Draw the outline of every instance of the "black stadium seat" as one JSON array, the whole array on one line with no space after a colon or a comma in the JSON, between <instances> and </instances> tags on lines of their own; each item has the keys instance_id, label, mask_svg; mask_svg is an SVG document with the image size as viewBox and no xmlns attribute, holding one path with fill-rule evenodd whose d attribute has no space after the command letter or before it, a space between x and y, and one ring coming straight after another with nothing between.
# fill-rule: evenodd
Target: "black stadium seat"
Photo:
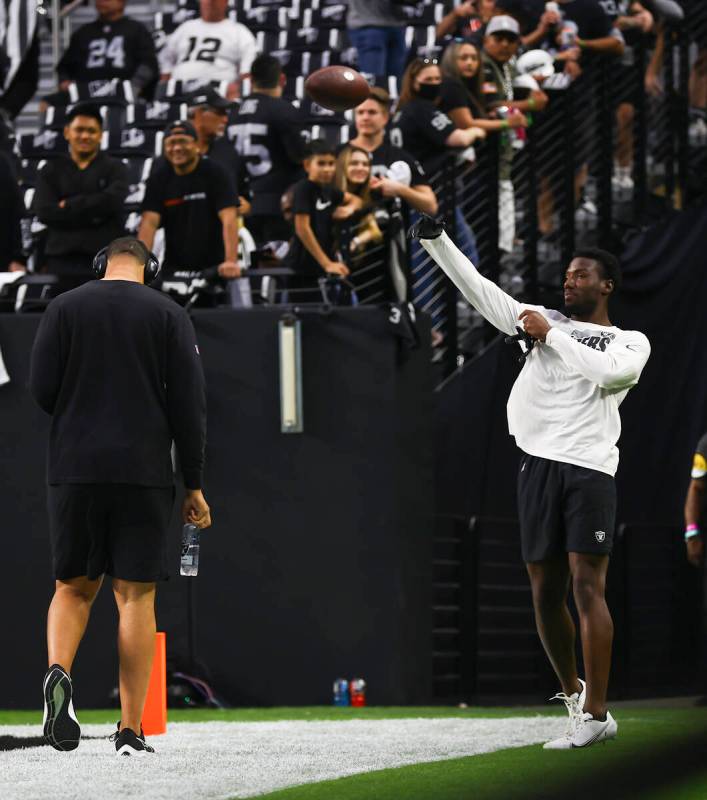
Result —
<instances>
[{"instance_id":1,"label":"black stadium seat","mask_svg":"<svg viewBox=\"0 0 707 800\"><path fill-rule=\"evenodd\" d=\"M314 27L326 29L331 28L342 30L346 28L346 24L347 8L346 4L339 3L317 8L310 8L303 11L302 18L302 28Z\"/></svg>"},{"instance_id":2,"label":"black stadium seat","mask_svg":"<svg viewBox=\"0 0 707 800\"><path fill-rule=\"evenodd\" d=\"M150 103L133 105L126 108L126 124L140 128L153 128L162 129L171 121L187 118L187 107L185 103L178 101L172 102L156 100Z\"/></svg>"},{"instance_id":3,"label":"black stadium seat","mask_svg":"<svg viewBox=\"0 0 707 800\"><path fill-rule=\"evenodd\" d=\"M259 7L248 10L238 15L238 21L244 24L254 33L258 31L274 31L278 32L287 28L291 22L289 15L290 9L279 6L272 7Z\"/></svg>"},{"instance_id":4,"label":"black stadium seat","mask_svg":"<svg viewBox=\"0 0 707 800\"><path fill-rule=\"evenodd\" d=\"M18 181L21 187L32 187L36 185L37 177L39 170L46 164L46 159L27 158L23 158L20 162Z\"/></svg>"},{"instance_id":5,"label":"black stadium seat","mask_svg":"<svg viewBox=\"0 0 707 800\"><path fill-rule=\"evenodd\" d=\"M35 134L21 134L18 138L19 151L22 159L29 159L40 160L66 154L68 151L68 145L61 132L47 129Z\"/></svg>"},{"instance_id":6,"label":"black stadium seat","mask_svg":"<svg viewBox=\"0 0 707 800\"><path fill-rule=\"evenodd\" d=\"M228 85L228 81L214 81L192 80L179 81L171 78L169 81L158 83L155 93L155 99L160 100L168 99L174 102L183 100L187 98L195 92L208 86L214 89L225 97Z\"/></svg>"},{"instance_id":7,"label":"black stadium seat","mask_svg":"<svg viewBox=\"0 0 707 800\"><path fill-rule=\"evenodd\" d=\"M80 82L72 82L67 89L68 104L85 101L91 101L98 102L102 105L126 105L134 102L133 90L130 81L116 78L108 80L100 80Z\"/></svg>"},{"instance_id":8,"label":"black stadium seat","mask_svg":"<svg viewBox=\"0 0 707 800\"><path fill-rule=\"evenodd\" d=\"M310 28L285 29L278 32L272 31L260 31L255 34L258 52L268 53L275 51L290 50L315 52L340 50L344 41L344 36L339 30Z\"/></svg>"},{"instance_id":9,"label":"black stadium seat","mask_svg":"<svg viewBox=\"0 0 707 800\"><path fill-rule=\"evenodd\" d=\"M132 127L110 132L108 136L106 146L102 148L110 154L126 157L131 156L152 157L161 154L163 134L160 130Z\"/></svg>"},{"instance_id":10,"label":"black stadium seat","mask_svg":"<svg viewBox=\"0 0 707 800\"><path fill-rule=\"evenodd\" d=\"M402 7L404 13L408 18L408 24L414 26L435 26L440 22L447 12L443 3L435 2L436 3L416 4L415 6L407 5Z\"/></svg>"}]
</instances>

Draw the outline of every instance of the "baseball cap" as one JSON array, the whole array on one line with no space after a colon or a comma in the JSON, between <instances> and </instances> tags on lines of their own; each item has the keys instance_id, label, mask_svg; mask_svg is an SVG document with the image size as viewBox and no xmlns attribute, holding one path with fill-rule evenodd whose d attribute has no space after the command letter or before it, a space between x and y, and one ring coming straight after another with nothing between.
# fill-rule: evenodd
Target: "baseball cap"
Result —
<instances>
[{"instance_id":1,"label":"baseball cap","mask_svg":"<svg viewBox=\"0 0 707 800\"><path fill-rule=\"evenodd\" d=\"M207 106L219 110L228 110L232 104L226 98L210 87L196 92L190 96L187 102L189 108L193 108L201 106Z\"/></svg>"},{"instance_id":2,"label":"baseball cap","mask_svg":"<svg viewBox=\"0 0 707 800\"><path fill-rule=\"evenodd\" d=\"M491 18L486 28L485 34L490 35L496 33L510 33L518 37L520 36L520 30L518 22L513 17L506 15L498 15Z\"/></svg>"},{"instance_id":3,"label":"baseball cap","mask_svg":"<svg viewBox=\"0 0 707 800\"><path fill-rule=\"evenodd\" d=\"M198 138L195 128L190 122L181 120L176 120L169 123L164 130L164 137L165 139L173 135L185 135L197 140Z\"/></svg>"}]
</instances>

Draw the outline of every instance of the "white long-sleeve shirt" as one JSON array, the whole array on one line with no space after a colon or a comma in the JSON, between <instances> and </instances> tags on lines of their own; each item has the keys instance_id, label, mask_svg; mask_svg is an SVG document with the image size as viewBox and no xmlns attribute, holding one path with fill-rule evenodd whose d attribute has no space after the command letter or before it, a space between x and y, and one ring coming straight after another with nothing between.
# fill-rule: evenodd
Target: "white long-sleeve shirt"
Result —
<instances>
[{"instance_id":1,"label":"white long-sleeve shirt","mask_svg":"<svg viewBox=\"0 0 707 800\"><path fill-rule=\"evenodd\" d=\"M457 286L469 302L494 326L508 335L515 335L521 312L527 308L541 313L551 326L544 343L538 342L528 355L510 394L507 406L509 431L523 451L531 455L597 470L614 476L618 465L619 453L616 445L621 431L619 407L631 387L636 384L650 354L650 345L646 336L638 331L625 331L615 327L575 321L556 311L537 306L519 303L481 275L444 232L439 238L421 240L421 244Z\"/></svg>"},{"instance_id":2,"label":"white long-sleeve shirt","mask_svg":"<svg viewBox=\"0 0 707 800\"><path fill-rule=\"evenodd\" d=\"M208 22L200 18L184 22L171 34L159 55L161 73L169 73L172 79L183 80L235 81L240 75L249 71L257 50L255 37L243 24L227 19L217 22Z\"/></svg>"}]
</instances>

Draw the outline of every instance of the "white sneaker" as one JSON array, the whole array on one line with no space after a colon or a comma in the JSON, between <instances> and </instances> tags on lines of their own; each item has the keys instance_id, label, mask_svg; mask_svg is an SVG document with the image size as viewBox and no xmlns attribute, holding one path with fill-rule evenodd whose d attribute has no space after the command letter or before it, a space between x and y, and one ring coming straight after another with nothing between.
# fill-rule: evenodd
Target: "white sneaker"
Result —
<instances>
[{"instance_id":1,"label":"white sneaker","mask_svg":"<svg viewBox=\"0 0 707 800\"><path fill-rule=\"evenodd\" d=\"M595 720L590 713L582 713L577 720L574 733L570 736L564 736L544 744L544 749L573 749L587 747L600 742L615 738L618 730L618 725L607 710L605 721Z\"/></svg>"},{"instance_id":2,"label":"white sneaker","mask_svg":"<svg viewBox=\"0 0 707 800\"><path fill-rule=\"evenodd\" d=\"M569 696L562 692L556 694L549 700L561 700L566 706L569 716L568 725L564 735L565 739L573 736L575 732L577 724L583 713L584 704L586 700L586 682L578 678L582 691L573 693ZM546 743L545 747L552 743Z\"/></svg>"}]
</instances>

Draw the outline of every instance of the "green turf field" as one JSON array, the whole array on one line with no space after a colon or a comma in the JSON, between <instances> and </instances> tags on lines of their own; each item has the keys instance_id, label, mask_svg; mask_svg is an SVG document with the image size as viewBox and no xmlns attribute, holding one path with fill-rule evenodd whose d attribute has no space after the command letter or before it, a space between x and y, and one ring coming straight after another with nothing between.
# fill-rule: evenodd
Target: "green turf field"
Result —
<instances>
[{"instance_id":1,"label":"green turf field","mask_svg":"<svg viewBox=\"0 0 707 800\"><path fill-rule=\"evenodd\" d=\"M554 790L579 780L597 780L596 798L621 796L602 789L602 772L627 764L639 780L643 774L645 786L636 797L647 800L707 800L707 759L704 755L705 772L668 787L660 787L660 774L651 778L650 768L659 761L653 750L671 742L684 742L689 748L691 739L707 728L707 708L635 708L623 706L614 713L620 725L618 740L581 751L557 752L544 751L538 746L509 749L476 756L367 773L337 780L299 786L261 796L271 800L467 800L511 800L528 796L528 791L541 786L549 798ZM230 721L245 722L289 720L395 719L417 717L507 717L564 714L564 709L538 708L371 707L367 708L298 707L293 708L211 710L197 709L169 710L169 719L173 721ZM40 724L40 711L0 711L0 724ZM79 710L81 722L114 724L118 713L114 710Z\"/></svg>"}]
</instances>

